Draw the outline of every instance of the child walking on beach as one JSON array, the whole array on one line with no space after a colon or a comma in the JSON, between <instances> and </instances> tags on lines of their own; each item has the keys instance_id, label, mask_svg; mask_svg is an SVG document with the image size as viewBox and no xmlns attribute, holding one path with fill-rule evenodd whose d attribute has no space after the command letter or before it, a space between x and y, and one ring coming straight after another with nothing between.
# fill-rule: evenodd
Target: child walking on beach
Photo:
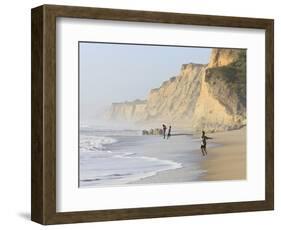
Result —
<instances>
[{"instance_id":1,"label":"child walking on beach","mask_svg":"<svg viewBox=\"0 0 281 230\"><path fill-rule=\"evenodd\" d=\"M167 140L171 135L171 126L169 126L167 137Z\"/></svg>"},{"instance_id":2,"label":"child walking on beach","mask_svg":"<svg viewBox=\"0 0 281 230\"><path fill-rule=\"evenodd\" d=\"M207 152L206 147L207 143L206 140L209 139L213 139L209 137L208 138L205 134L205 131L202 131L201 142L201 151L203 155L203 156L207 155Z\"/></svg>"},{"instance_id":3,"label":"child walking on beach","mask_svg":"<svg viewBox=\"0 0 281 230\"><path fill-rule=\"evenodd\" d=\"M166 136L166 130L167 128L165 124L162 124L163 130L163 136L164 140Z\"/></svg>"}]
</instances>

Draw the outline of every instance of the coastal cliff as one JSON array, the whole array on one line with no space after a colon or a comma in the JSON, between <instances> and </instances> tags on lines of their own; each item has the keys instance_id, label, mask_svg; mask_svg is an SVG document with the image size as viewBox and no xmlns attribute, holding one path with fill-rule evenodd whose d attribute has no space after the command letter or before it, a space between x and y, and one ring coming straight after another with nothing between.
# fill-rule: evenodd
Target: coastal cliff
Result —
<instances>
[{"instance_id":1,"label":"coastal cliff","mask_svg":"<svg viewBox=\"0 0 281 230\"><path fill-rule=\"evenodd\" d=\"M198 98L192 121L193 125L196 129L217 130L226 130L239 128L246 124L246 50L222 49L213 49L208 66L202 76L200 95Z\"/></svg>"},{"instance_id":2,"label":"coastal cliff","mask_svg":"<svg viewBox=\"0 0 281 230\"><path fill-rule=\"evenodd\" d=\"M210 58L208 65L191 63L182 65L181 69L178 75L173 77L168 80L163 82L159 88L152 89L149 93L146 100L137 100L130 102L113 103L107 114L107 118L114 120L132 121L145 124L146 123L167 123L177 127L188 128L198 130L219 131L239 128L246 124L246 51L239 49L213 49Z\"/></svg>"},{"instance_id":3,"label":"coastal cliff","mask_svg":"<svg viewBox=\"0 0 281 230\"><path fill-rule=\"evenodd\" d=\"M106 118L108 118L112 120L127 121L138 121L143 120L143 117L146 113L146 109L147 101L145 100L136 100L134 101L128 102L128 101L120 103L112 103L111 107L109 111L107 111Z\"/></svg>"}]
</instances>

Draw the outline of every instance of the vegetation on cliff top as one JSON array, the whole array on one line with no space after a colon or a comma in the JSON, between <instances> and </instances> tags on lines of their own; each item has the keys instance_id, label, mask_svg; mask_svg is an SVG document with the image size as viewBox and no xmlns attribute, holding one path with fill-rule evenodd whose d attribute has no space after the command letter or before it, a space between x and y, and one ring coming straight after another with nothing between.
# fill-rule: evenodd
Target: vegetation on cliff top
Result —
<instances>
[{"instance_id":1,"label":"vegetation on cliff top","mask_svg":"<svg viewBox=\"0 0 281 230\"><path fill-rule=\"evenodd\" d=\"M246 50L241 50L237 60L227 65L223 66L210 68L206 70L206 76L205 81L210 85L209 90L210 88L212 94L225 106L230 113L239 113L246 105Z\"/></svg>"}]
</instances>

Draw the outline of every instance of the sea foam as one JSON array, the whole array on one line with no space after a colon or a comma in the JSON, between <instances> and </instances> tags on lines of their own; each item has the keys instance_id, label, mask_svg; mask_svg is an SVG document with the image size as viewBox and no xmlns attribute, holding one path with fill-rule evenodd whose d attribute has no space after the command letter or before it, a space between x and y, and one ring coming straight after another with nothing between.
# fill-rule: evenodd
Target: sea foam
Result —
<instances>
[{"instance_id":1,"label":"sea foam","mask_svg":"<svg viewBox=\"0 0 281 230\"><path fill-rule=\"evenodd\" d=\"M120 142L116 137L111 137L91 135L80 135L80 187L102 186L107 185L120 185L129 183L147 177L152 176L162 171L179 168L183 166L179 163L168 160L163 160L152 157L142 156L133 152L129 152L111 149L110 145Z\"/></svg>"}]
</instances>

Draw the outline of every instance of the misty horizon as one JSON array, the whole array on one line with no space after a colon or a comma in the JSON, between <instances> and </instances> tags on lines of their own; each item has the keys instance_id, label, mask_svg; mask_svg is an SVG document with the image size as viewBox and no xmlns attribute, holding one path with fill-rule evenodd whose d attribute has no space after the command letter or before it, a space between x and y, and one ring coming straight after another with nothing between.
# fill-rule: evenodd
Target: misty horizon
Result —
<instances>
[{"instance_id":1,"label":"misty horizon","mask_svg":"<svg viewBox=\"0 0 281 230\"><path fill-rule=\"evenodd\" d=\"M163 82L179 74L182 65L190 63L207 64L211 53L211 48L186 47L168 46L146 45L119 44L105 43L95 43L79 42L79 57L80 105L80 118L82 122L93 119L100 116L112 103L128 102L138 100L146 100L147 96L151 89L160 87Z\"/></svg>"}]
</instances>

